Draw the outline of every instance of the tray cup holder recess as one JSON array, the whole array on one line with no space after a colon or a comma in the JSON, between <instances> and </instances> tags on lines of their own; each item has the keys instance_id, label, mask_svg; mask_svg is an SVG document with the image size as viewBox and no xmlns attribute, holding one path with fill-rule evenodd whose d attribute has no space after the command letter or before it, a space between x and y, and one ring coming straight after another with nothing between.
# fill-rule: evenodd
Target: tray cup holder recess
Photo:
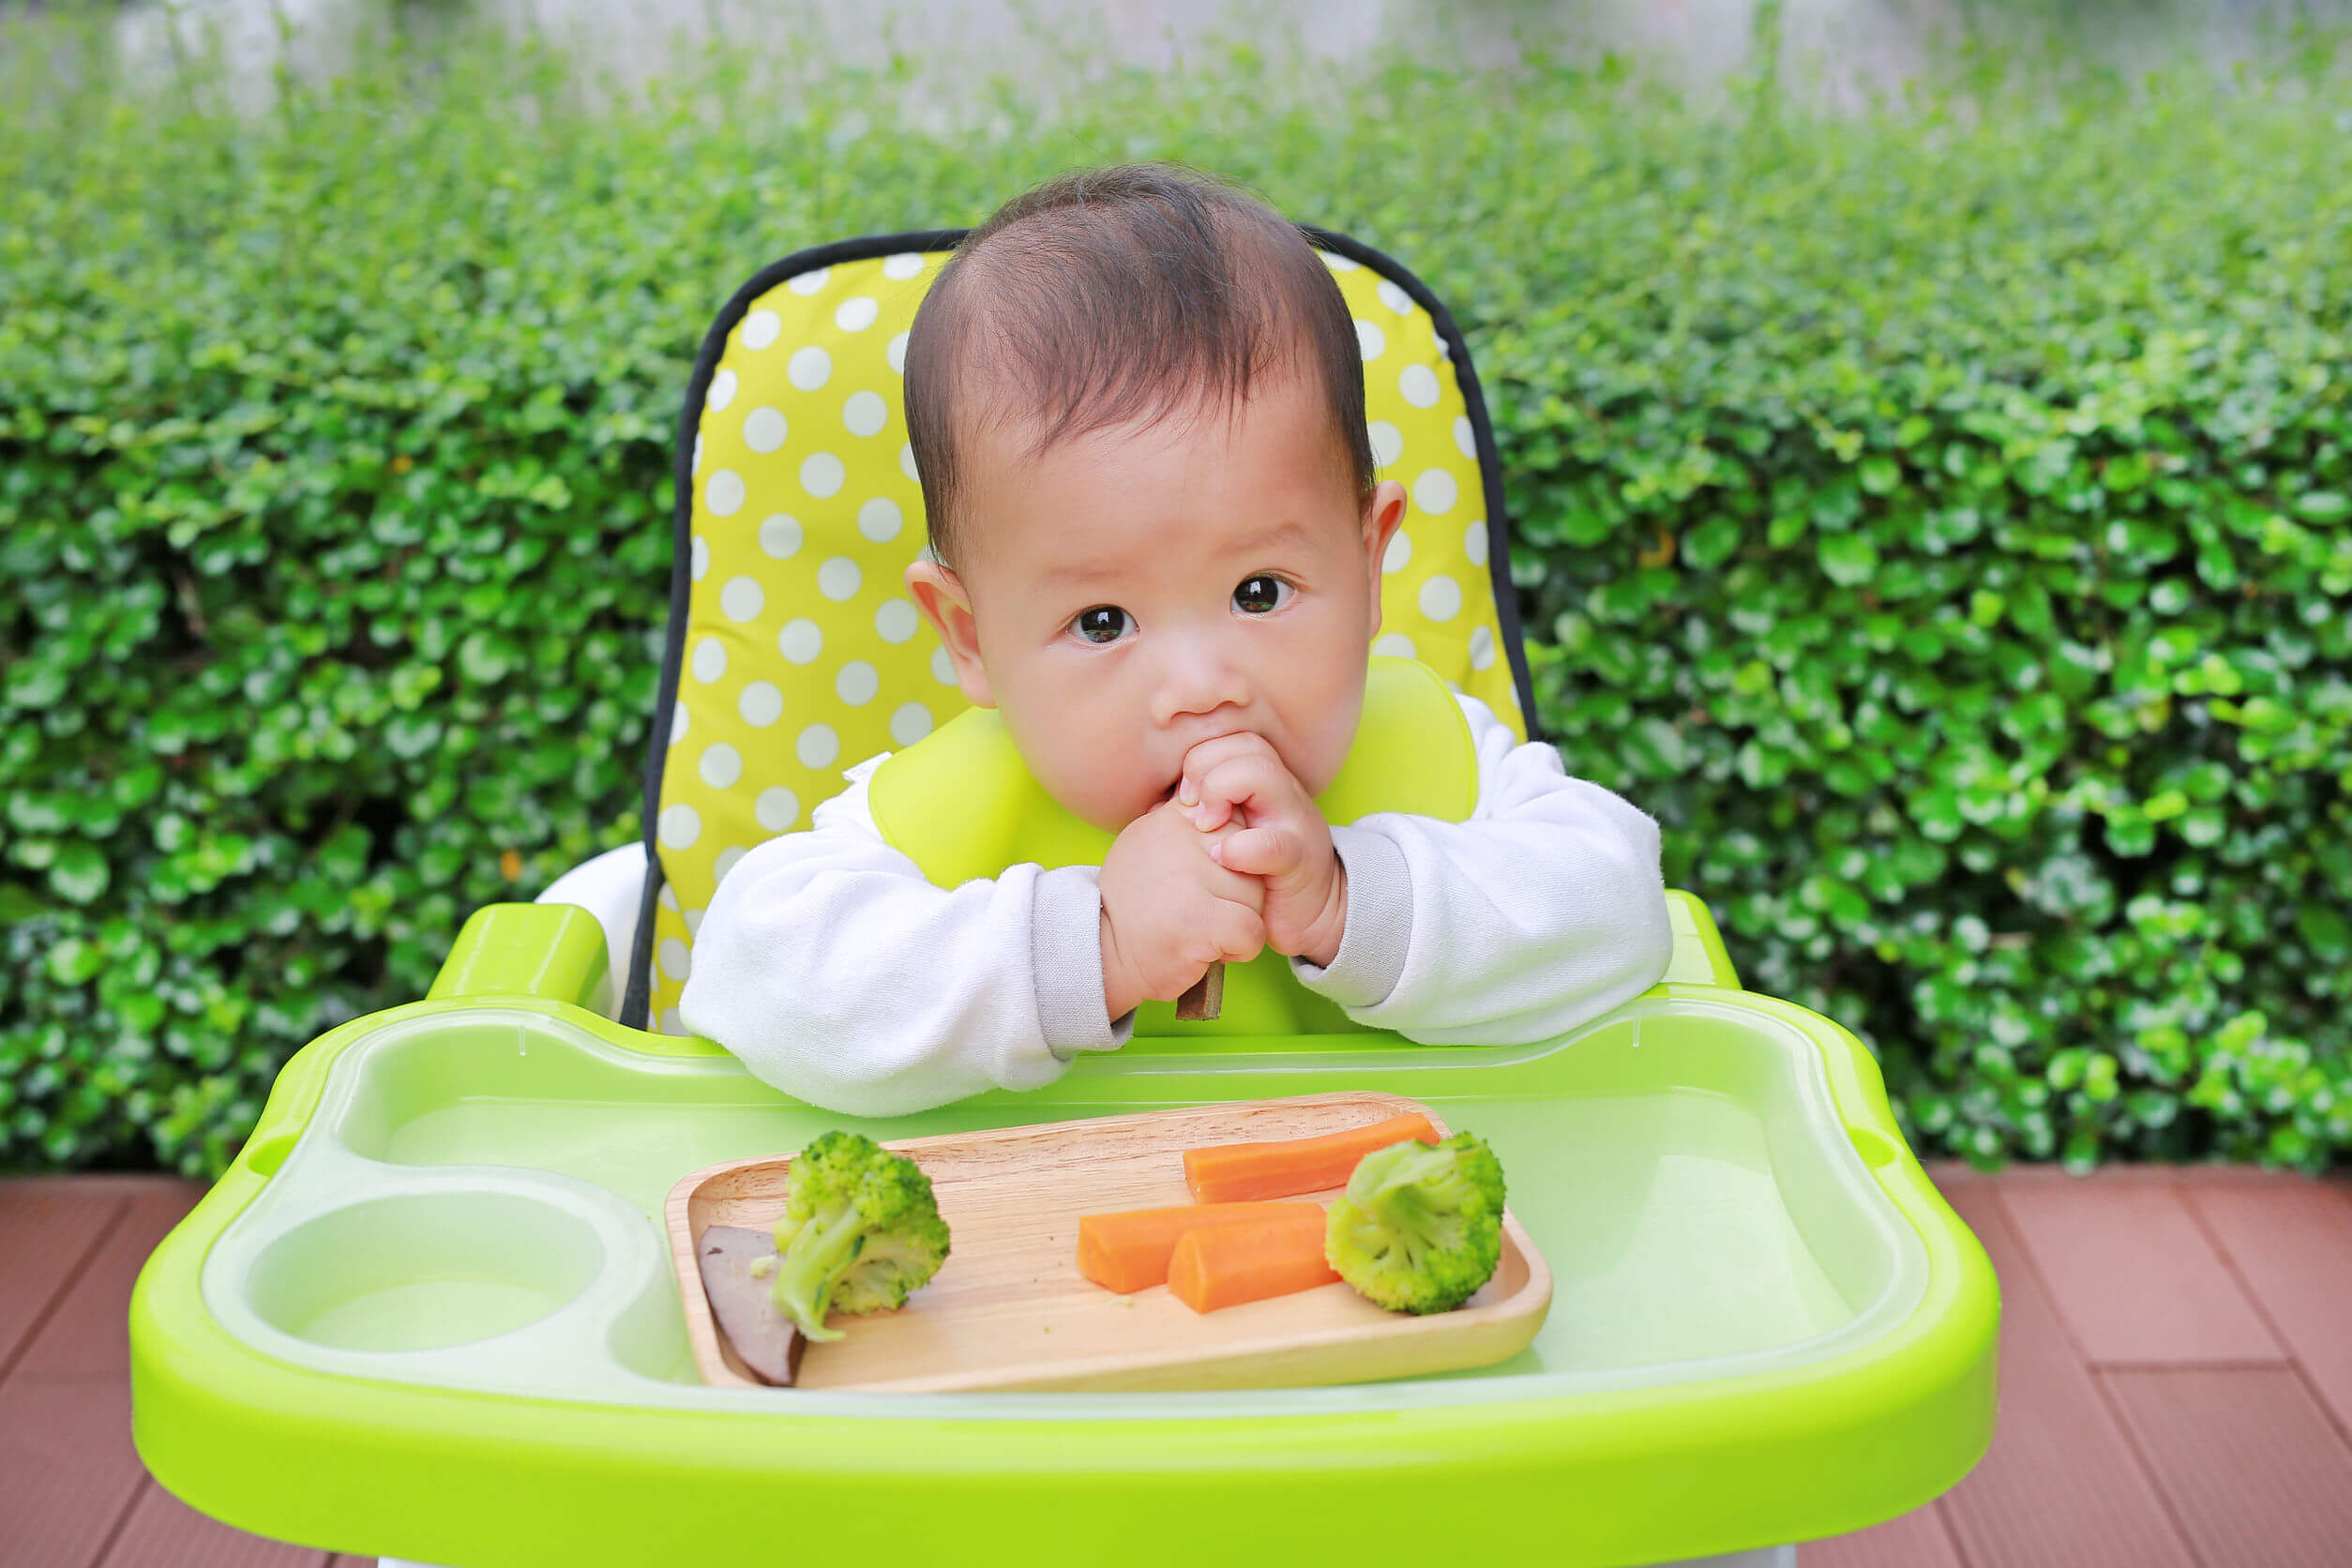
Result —
<instances>
[{"instance_id":1,"label":"tray cup holder recess","mask_svg":"<svg viewBox=\"0 0 2352 1568\"><path fill-rule=\"evenodd\" d=\"M603 1247L586 1221L546 1201L503 1192L399 1193L315 1215L269 1243L253 1264L245 1288L252 1312L273 1328L296 1339L343 1351L395 1352L433 1349L488 1339L539 1321L585 1290L601 1267Z\"/></svg>"}]
</instances>

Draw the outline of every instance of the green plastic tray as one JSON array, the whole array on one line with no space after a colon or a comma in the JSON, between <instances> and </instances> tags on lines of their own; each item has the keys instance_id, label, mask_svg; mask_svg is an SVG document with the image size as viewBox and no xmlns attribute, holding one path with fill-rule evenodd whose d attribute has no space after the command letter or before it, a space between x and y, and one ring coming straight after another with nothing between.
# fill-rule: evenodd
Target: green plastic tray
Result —
<instances>
[{"instance_id":1,"label":"green plastic tray","mask_svg":"<svg viewBox=\"0 0 2352 1568\"><path fill-rule=\"evenodd\" d=\"M1990 1440L1998 1299L1987 1261L1901 1144L1870 1056L1844 1031L1806 1010L1739 990L1704 909L1677 896L1681 945L1667 984L1572 1037L1527 1048L1422 1048L1387 1037L1149 1042L1082 1062L1045 1092L985 1095L919 1116L862 1123L787 1101L706 1046L626 1032L577 1005L600 976L604 943L584 911L503 905L475 916L430 1000L346 1024L291 1061L239 1161L148 1262L132 1301L134 1436L151 1471L192 1506L252 1531L325 1547L487 1568L672 1561L717 1566L889 1554L947 1561L1285 1562L1393 1554L1402 1540L1566 1568L1657 1562L1850 1530L1914 1507L1959 1480ZM896 1138L1182 1105L1371 1087L1410 1094L1490 1139L1509 1172L1513 1206L1554 1272L1555 1300L1534 1344L1508 1363L1469 1373L1349 1387L1182 1394L886 1395L706 1388L694 1375L661 1227L662 1199L681 1175L721 1161L792 1150L829 1125Z\"/></svg>"}]
</instances>

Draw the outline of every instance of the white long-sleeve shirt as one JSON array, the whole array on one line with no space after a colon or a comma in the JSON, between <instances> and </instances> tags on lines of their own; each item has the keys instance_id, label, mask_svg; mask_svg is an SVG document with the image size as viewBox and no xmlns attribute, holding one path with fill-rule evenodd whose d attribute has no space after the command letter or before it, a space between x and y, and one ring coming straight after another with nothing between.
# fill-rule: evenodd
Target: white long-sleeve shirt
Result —
<instances>
[{"instance_id":1,"label":"white long-sleeve shirt","mask_svg":"<svg viewBox=\"0 0 2352 1568\"><path fill-rule=\"evenodd\" d=\"M949 890L931 885L912 860L883 841L867 802L867 781L887 752L847 770L848 789L815 809L810 829L775 837L746 853L716 889L697 933L679 1010L686 1028L729 1048L760 1078L802 1100L852 1116L903 1115L996 1087L1025 1090L1054 1080L1079 1051L1116 1049L1131 1037L1133 1014L1110 1020L1100 969L1098 867L1020 865ZM1661 876L1659 828L1650 816L1605 788L1568 776L1552 746L1522 743L1481 701L1461 696L1477 756L1478 799L1466 822L1380 812L1331 831L1347 873L1347 926L1329 969L1292 957L1293 973L1359 1021L1430 1044L1524 1044L1560 1035L1640 994L1665 973L1672 942Z\"/></svg>"}]
</instances>

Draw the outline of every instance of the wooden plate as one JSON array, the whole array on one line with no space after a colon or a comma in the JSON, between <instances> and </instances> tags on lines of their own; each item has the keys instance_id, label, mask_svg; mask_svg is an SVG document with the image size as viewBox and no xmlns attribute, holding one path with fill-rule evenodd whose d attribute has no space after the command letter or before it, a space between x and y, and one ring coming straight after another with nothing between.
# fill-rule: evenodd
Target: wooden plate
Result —
<instances>
[{"instance_id":1,"label":"wooden plate","mask_svg":"<svg viewBox=\"0 0 2352 1568\"><path fill-rule=\"evenodd\" d=\"M954 1237L949 1259L899 1312L831 1319L844 1339L809 1346L797 1380L801 1388L858 1391L1163 1390L1298 1386L1394 1378L1490 1364L1522 1350L1542 1325L1551 1296L1551 1274L1517 1221L1505 1212L1500 1265L1484 1289L1455 1312L1419 1317L1384 1311L1340 1284L1199 1315L1158 1286L1123 1297L1087 1282L1076 1270L1077 1221L1085 1214L1189 1203L1181 1153L1205 1144L1311 1137L1419 1110L1444 1133L1446 1124L1417 1101L1375 1092L1339 1093L1191 1108L892 1141L925 1168ZM712 1384L760 1387L716 1330L695 1259L702 1231L712 1224L770 1227L782 1209L790 1155L729 1162L693 1173L673 1187L665 1210L689 1337L701 1376Z\"/></svg>"}]
</instances>

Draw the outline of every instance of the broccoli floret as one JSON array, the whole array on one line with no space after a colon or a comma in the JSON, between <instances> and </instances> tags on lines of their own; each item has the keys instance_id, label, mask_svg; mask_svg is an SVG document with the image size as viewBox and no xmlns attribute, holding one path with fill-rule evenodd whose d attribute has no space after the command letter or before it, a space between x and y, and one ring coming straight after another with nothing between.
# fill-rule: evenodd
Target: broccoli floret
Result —
<instances>
[{"instance_id":1,"label":"broccoli floret","mask_svg":"<svg viewBox=\"0 0 2352 1568\"><path fill-rule=\"evenodd\" d=\"M1343 1197L1332 1205L1326 1233L1326 1259L1355 1290L1384 1308L1423 1315L1456 1308L1491 1277L1500 1259L1505 1182L1500 1163L1481 1138L1460 1132L1433 1147L1410 1138L1367 1154L1355 1166Z\"/></svg>"},{"instance_id":2,"label":"broccoli floret","mask_svg":"<svg viewBox=\"0 0 2352 1568\"><path fill-rule=\"evenodd\" d=\"M794 1158L791 1168L786 1209L774 1227L778 1254L773 1287L774 1303L812 1340L837 1340L842 1334L824 1326L828 1310L857 1314L897 1309L936 1272L950 1251L950 1230L938 1212L929 1179L911 1159L885 1151L863 1135L837 1130L817 1138Z\"/></svg>"}]
</instances>

